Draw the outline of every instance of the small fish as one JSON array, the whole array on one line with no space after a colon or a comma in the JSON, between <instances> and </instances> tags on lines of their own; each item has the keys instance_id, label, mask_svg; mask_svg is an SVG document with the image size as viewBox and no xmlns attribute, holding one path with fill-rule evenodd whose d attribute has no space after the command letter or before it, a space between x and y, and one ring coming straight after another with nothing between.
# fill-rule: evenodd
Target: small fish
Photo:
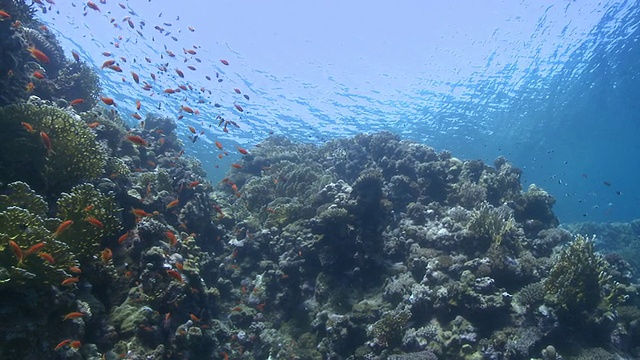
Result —
<instances>
[{"instance_id":1,"label":"small fish","mask_svg":"<svg viewBox=\"0 0 640 360\"><path fill-rule=\"evenodd\" d=\"M126 139L137 145L143 146L147 146L148 144L146 140L137 135L129 135L125 137L127 138Z\"/></svg>"},{"instance_id":2,"label":"small fish","mask_svg":"<svg viewBox=\"0 0 640 360\"><path fill-rule=\"evenodd\" d=\"M246 155L248 154L248 151L245 149L241 147L237 147L238 150L241 154Z\"/></svg>"},{"instance_id":3,"label":"small fish","mask_svg":"<svg viewBox=\"0 0 640 360\"><path fill-rule=\"evenodd\" d=\"M44 242L39 242L30 247L25 253L25 257L31 254L34 254L41 250L47 244Z\"/></svg>"},{"instance_id":4,"label":"small fish","mask_svg":"<svg viewBox=\"0 0 640 360\"><path fill-rule=\"evenodd\" d=\"M101 101L105 104L109 106L111 106L112 105L117 107L117 106L113 98L100 96Z\"/></svg>"},{"instance_id":5,"label":"small fish","mask_svg":"<svg viewBox=\"0 0 640 360\"><path fill-rule=\"evenodd\" d=\"M131 116L136 119L139 120L143 119L142 118L139 114L135 113L134 112Z\"/></svg>"},{"instance_id":6,"label":"small fish","mask_svg":"<svg viewBox=\"0 0 640 360\"><path fill-rule=\"evenodd\" d=\"M92 225L98 228L104 228L104 224L96 218L94 217L88 217L84 220L90 223Z\"/></svg>"},{"instance_id":7,"label":"small fish","mask_svg":"<svg viewBox=\"0 0 640 360\"><path fill-rule=\"evenodd\" d=\"M41 80L45 78L45 77L42 73L38 71L34 71L32 75L36 78Z\"/></svg>"},{"instance_id":8,"label":"small fish","mask_svg":"<svg viewBox=\"0 0 640 360\"><path fill-rule=\"evenodd\" d=\"M22 262L24 258L24 254L19 246L15 241L11 240L9 240L9 244L15 256L18 260L18 264L19 266Z\"/></svg>"},{"instance_id":9,"label":"small fish","mask_svg":"<svg viewBox=\"0 0 640 360\"><path fill-rule=\"evenodd\" d=\"M168 238L171 245L174 246L177 244L177 238L175 234L171 231L168 231L165 233L167 237Z\"/></svg>"},{"instance_id":10,"label":"small fish","mask_svg":"<svg viewBox=\"0 0 640 360\"><path fill-rule=\"evenodd\" d=\"M83 317L85 316L85 314L81 312L70 312L63 317L63 321Z\"/></svg>"},{"instance_id":11,"label":"small fish","mask_svg":"<svg viewBox=\"0 0 640 360\"><path fill-rule=\"evenodd\" d=\"M26 122L21 122L21 124L26 131L30 133L36 132L35 131L32 126L32 125Z\"/></svg>"},{"instance_id":12,"label":"small fish","mask_svg":"<svg viewBox=\"0 0 640 360\"><path fill-rule=\"evenodd\" d=\"M100 8L94 3L92 1L88 1L86 5L90 8L96 11L100 12Z\"/></svg>"},{"instance_id":13,"label":"small fish","mask_svg":"<svg viewBox=\"0 0 640 360\"><path fill-rule=\"evenodd\" d=\"M172 201L166 205L166 209L169 209L174 207L178 205L179 203L179 199L176 199Z\"/></svg>"},{"instance_id":14,"label":"small fish","mask_svg":"<svg viewBox=\"0 0 640 360\"><path fill-rule=\"evenodd\" d=\"M193 188L199 185L201 183L198 181L194 181L190 183L189 182L188 188Z\"/></svg>"},{"instance_id":15,"label":"small fish","mask_svg":"<svg viewBox=\"0 0 640 360\"><path fill-rule=\"evenodd\" d=\"M53 151L50 138L46 132L42 131L41 130L40 135L41 141L46 150L48 155L49 155L55 152Z\"/></svg>"},{"instance_id":16,"label":"small fish","mask_svg":"<svg viewBox=\"0 0 640 360\"><path fill-rule=\"evenodd\" d=\"M93 122L86 125L88 126L88 127L92 129L94 129L100 125L100 122Z\"/></svg>"},{"instance_id":17,"label":"small fish","mask_svg":"<svg viewBox=\"0 0 640 360\"><path fill-rule=\"evenodd\" d=\"M612 184L611 183L607 181L603 181L603 183L605 186L609 186L609 188Z\"/></svg>"},{"instance_id":18,"label":"small fish","mask_svg":"<svg viewBox=\"0 0 640 360\"><path fill-rule=\"evenodd\" d=\"M80 56L77 52L72 50L71 52L73 57L76 62L79 62L80 60Z\"/></svg>"},{"instance_id":19,"label":"small fish","mask_svg":"<svg viewBox=\"0 0 640 360\"><path fill-rule=\"evenodd\" d=\"M141 104L140 100L136 100L136 109L139 110L140 110L141 106Z\"/></svg>"},{"instance_id":20,"label":"small fish","mask_svg":"<svg viewBox=\"0 0 640 360\"><path fill-rule=\"evenodd\" d=\"M231 163L231 167L238 169L242 168L242 165L237 163L233 163L232 165Z\"/></svg>"},{"instance_id":21,"label":"small fish","mask_svg":"<svg viewBox=\"0 0 640 360\"><path fill-rule=\"evenodd\" d=\"M31 56L40 62L46 64L48 64L50 61L49 57L43 52L39 50L33 46L32 46L27 49L30 52Z\"/></svg>"},{"instance_id":22,"label":"small fish","mask_svg":"<svg viewBox=\"0 0 640 360\"><path fill-rule=\"evenodd\" d=\"M54 350L58 350L63 347L71 343L72 341L72 339L66 339L62 341L54 348Z\"/></svg>"},{"instance_id":23,"label":"small fish","mask_svg":"<svg viewBox=\"0 0 640 360\"><path fill-rule=\"evenodd\" d=\"M135 72L131 71L132 79L133 77L134 82L139 83L139 75Z\"/></svg>"},{"instance_id":24,"label":"small fish","mask_svg":"<svg viewBox=\"0 0 640 360\"><path fill-rule=\"evenodd\" d=\"M61 285L65 286L67 285L71 285L76 283L80 281L79 277L71 277L66 279L61 282Z\"/></svg>"},{"instance_id":25,"label":"small fish","mask_svg":"<svg viewBox=\"0 0 640 360\"><path fill-rule=\"evenodd\" d=\"M37 254L39 255L38 256L52 265L55 264L55 260L51 254L45 252L41 252Z\"/></svg>"},{"instance_id":26,"label":"small fish","mask_svg":"<svg viewBox=\"0 0 640 360\"><path fill-rule=\"evenodd\" d=\"M224 65L228 66L229 64L229 62L227 60L223 59L221 59L220 62Z\"/></svg>"},{"instance_id":27,"label":"small fish","mask_svg":"<svg viewBox=\"0 0 640 360\"><path fill-rule=\"evenodd\" d=\"M84 99L80 98L76 98L78 99L75 99L70 102L70 106L73 106L78 105L84 102Z\"/></svg>"},{"instance_id":28,"label":"small fish","mask_svg":"<svg viewBox=\"0 0 640 360\"><path fill-rule=\"evenodd\" d=\"M234 104L234 106L239 112L243 112L244 111L242 107L238 104Z\"/></svg>"},{"instance_id":29,"label":"small fish","mask_svg":"<svg viewBox=\"0 0 640 360\"><path fill-rule=\"evenodd\" d=\"M241 90L237 88L234 88L234 90L237 94L241 94Z\"/></svg>"},{"instance_id":30,"label":"small fish","mask_svg":"<svg viewBox=\"0 0 640 360\"><path fill-rule=\"evenodd\" d=\"M215 141L215 144L217 148L221 150L223 149L223 145L218 141Z\"/></svg>"},{"instance_id":31,"label":"small fish","mask_svg":"<svg viewBox=\"0 0 640 360\"><path fill-rule=\"evenodd\" d=\"M57 237L63 232L67 229L73 224L73 220L66 220L60 224L55 232L54 231L53 237Z\"/></svg>"},{"instance_id":32,"label":"small fish","mask_svg":"<svg viewBox=\"0 0 640 360\"><path fill-rule=\"evenodd\" d=\"M111 249L107 248L105 248L101 253L101 258L103 262L105 264L109 262L112 258L113 253L112 253Z\"/></svg>"},{"instance_id":33,"label":"small fish","mask_svg":"<svg viewBox=\"0 0 640 360\"><path fill-rule=\"evenodd\" d=\"M4 10L0 10L0 21L3 21L7 19L11 19L11 15L5 11Z\"/></svg>"},{"instance_id":34,"label":"small fish","mask_svg":"<svg viewBox=\"0 0 640 360\"><path fill-rule=\"evenodd\" d=\"M132 208L132 210L131 210L134 215L138 217L145 217L153 215L151 214L150 214L143 210L142 209Z\"/></svg>"},{"instance_id":35,"label":"small fish","mask_svg":"<svg viewBox=\"0 0 640 360\"><path fill-rule=\"evenodd\" d=\"M70 266L69 268L69 272L70 271L75 274L81 274L82 272L82 271L79 267L75 266Z\"/></svg>"},{"instance_id":36,"label":"small fish","mask_svg":"<svg viewBox=\"0 0 640 360\"><path fill-rule=\"evenodd\" d=\"M191 133L196 134L196 129L194 127L190 126L188 126L189 129Z\"/></svg>"},{"instance_id":37,"label":"small fish","mask_svg":"<svg viewBox=\"0 0 640 360\"><path fill-rule=\"evenodd\" d=\"M184 78L184 73L179 69L175 69L175 72L182 78Z\"/></svg>"},{"instance_id":38,"label":"small fish","mask_svg":"<svg viewBox=\"0 0 640 360\"><path fill-rule=\"evenodd\" d=\"M171 269L167 269L166 272L170 277L182 283L183 281L182 277L179 272L176 271Z\"/></svg>"},{"instance_id":39,"label":"small fish","mask_svg":"<svg viewBox=\"0 0 640 360\"><path fill-rule=\"evenodd\" d=\"M104 61L102 65L101 64L101 69L108 68L113 65L115 64L115 60L111 59L109 60Z\"/></svg>"}]
</instances>

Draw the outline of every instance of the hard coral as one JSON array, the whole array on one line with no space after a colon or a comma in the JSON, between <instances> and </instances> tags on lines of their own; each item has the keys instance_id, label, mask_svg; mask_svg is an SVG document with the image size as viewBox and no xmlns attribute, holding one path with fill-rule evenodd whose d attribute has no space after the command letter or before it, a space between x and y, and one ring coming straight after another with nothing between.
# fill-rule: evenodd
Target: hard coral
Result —
<instances>
[{"instance_id":1,"label":"hard coral","mask_svg":"<svg viewBox=\"0 0 640 360\"><path fill-rule=\"evenodd\" d=\"M0 135L0 166L3 170L0 176L0 182L7 183L18 180L26 181L37 192L53 197L84 180L91 180L102 174L105 158L103 151L95 140L95 136L88 127L63 110L45 104L18 104L0 108L0 126L5 130ZM51 141L51 151L48 152L42 142L45 133ZM29 122L35 131L31 133L21 126L21 122Z\"/></svg>"},{"instance_id":2,"label":"hard coral","mask_svg":"<svg viewBox=\"0 0 640 360\"><path fill-rule=\"evenodd\" d=\"M6 241L0 243L0 269L0 283L14 284L21 283L29 283L33 285L48 284L58 284L70 275L67 272L69 267L78 265L74 255L66 244L53 238L52 234L46 227L49 219L44 218L48 209L44 199L31 190L26 183L18 182L8 185L9 193L0 196L0 238L12 240L21 250L10 249ZM39 250L33 252L33 246L44 246Z\"/></svg>"},{"instance_id":3,"label":"hard coral","mask_svg":"<svg viewBox=\"0 0 640 360\"><path fill-rule=\"evenodd\" d=\"M118 215L119 210L113 196L106 195L95 189L93 185L86 183L74 187L70 193L63 193L58 201L57 206L58 217L64 221L72 220L73 224L56 238L68 244L72 252L76 254L81 261L90 259L98 254L102 240L109 236L117 234L120 230L120 221Z\"/></svg>"}]
</instances>

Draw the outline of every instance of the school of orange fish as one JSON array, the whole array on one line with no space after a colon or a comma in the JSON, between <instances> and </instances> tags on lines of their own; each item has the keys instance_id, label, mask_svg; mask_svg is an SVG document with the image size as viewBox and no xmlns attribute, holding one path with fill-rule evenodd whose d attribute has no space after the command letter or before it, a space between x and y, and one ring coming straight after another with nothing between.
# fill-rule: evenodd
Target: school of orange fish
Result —
<instances>
[{"instance_id":1,"label":"school of orange fish","mask_svg":"<svg viewBox=\"0 0 640 360\"><path fill-rule=\"evenodd\" d=\"M148 56L139 59L124 56L131 53L121 48L122 44L129 42L137 43L137 39L156 41L155 36L170 37L178 44L179 38L168 30L179 27L170 22L161 22L153 27L153 34L148 34L146 21L140 18L128 2L118 2L116 6L105 0L101 0L97 2L89 1L79 4L71 1L71 6L80 10L78 16L83 16L92 21L96 21L96 17L110 23L116 31L110 44L114 48L101 52L107 59L99 66L102 71L112 71L121 75L121 81L139 88L135 104L126 104L119 107L113 95L106 93L100 95L99 100L106 106L114 110L121 109L121 117L130 117L138 121L140 127L144 127L144 116L146 111L158 109L165 105L163 112L174 116L179 125L183 119L195 124L199 124L200 129L184 123L189 135L189 140L194 143L203 136L212 135L215 128L227 134L231 128L239 128L245 114L245 107L251 98L237 86L225 90L234 97L233 106L226 107L211 98L214 94L210 88L198 85L200 82L189 75L185 75L185 69L196 73L196 64L203 61L197 57L201 45L179 46L178 50L169 48L165 44L163 51L157 54L158 58L153 59ZM215 67L211 74L197 72L204 77L203 81L219 84L224 82L224 74ZM34 0L34 5L38 5L43 14L55 12L55 2L51 0ZM42 63L49 63L49 58L45 52L32 46L28 49L34 59ZM45 78L46 74L35 70L27 90L31 92L37 85L37 81ZM217 158L222 159L229 154L218 140L208 139L217 147ZM78 51L70 50L74 60L95 63L95 59L83 59ZM127 139L139 145L147 145L145 140L135 136L131 136ZM218 59L213 61L223 67L232 66L227 59ZM50 152L50 142L46 133L40 133L44 144ZM83 103L86 99L67 99L72 107ZM147 66L152 68L147 75L133 69ZM214 116L203 116L198 106L206 107L208 113L215 112ZM10 14L0 10L0 20L11 20ZM197 30L188 24L185 29L192 33ZM240 154L244 155L248 153L244 148L237 147ZM151 105L150 100L161 98L158 103ZM87 124L94 129L101 124L97 123ZM124 17L116 18L116 13L125 13ZM176 103L180 105L174 110L169 107ZM176 30L174 34L181 34L182 28ZM44 24L42 31L50 31ZM21 25L16 21L13 26L17 27ZM103 73L106 78L111 74ZM158 19L163 18L160 12ZM176 22L181 17L176 16Z\"/></svg>"}]
</instances>

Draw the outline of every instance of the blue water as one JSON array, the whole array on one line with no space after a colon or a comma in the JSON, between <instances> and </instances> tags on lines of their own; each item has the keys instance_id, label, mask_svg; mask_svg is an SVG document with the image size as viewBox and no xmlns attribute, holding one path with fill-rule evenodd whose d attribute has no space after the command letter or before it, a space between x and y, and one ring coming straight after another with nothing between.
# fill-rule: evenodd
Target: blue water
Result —
<instances>
[{"instance_id":1,"label":"blue water","mask_svg":"<svg viewBox=\"0 0 640 360\"><path fill-rule=\"evenodd\" d=\"M557 198L555 210L561 221L626 221L640 217L639 173L640 97L640 18L638 1L475 1L443 2L407 1L399 3L376 1L194 1L120 1L107 0L105 4L95 1L101 12L87 9L83 1L60 1L40 15L68 52L75 50L100 73L104 95L116 98L118 112L134 126L135 99L142 100L141 116L153 111L173 118L184 115L179 127L187 152L201 160L212 181L218 181L238 157L235 146L250 148L272 133L285 134L298 141L317 143L362 132L390 130L406 138L447 150L460 159L482 159L489 163L502 154L524 171L523 187L535 182ZM99 70L103 60L115 58L124 71ZM220 115L239 124L224 133L215 118ZM220 141L231 154L220 159L213 141ZM190 85L193 90L167 95L162 90ZM206 132L193 143L187 126ZM179 111L184 104L200 111L198 116ZM135 85L129 71L139 73L142 82ZM140 89L145 81L153 86L151 92ZM245 110L241 114L233 105L238 104ZM185 72L182 79L174 69ZM157 69L166 64L167 72Z\"/></svg>"}]
</instances>

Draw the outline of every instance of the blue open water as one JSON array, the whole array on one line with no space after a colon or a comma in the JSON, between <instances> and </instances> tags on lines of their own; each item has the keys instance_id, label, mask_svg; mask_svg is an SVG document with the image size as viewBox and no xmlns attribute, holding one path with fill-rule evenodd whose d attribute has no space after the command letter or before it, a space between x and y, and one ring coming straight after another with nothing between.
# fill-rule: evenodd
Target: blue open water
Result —
<instances>
[{"instance_id":1,"label":"blue open water","mask_svg":"<svg viewBox=\"0 0 640 360\"><path fill-rule=\"evenodd\" d=\"M458 158L491 161L501 154L524 171L524 186L534 182L558 198L555 210L561 221L627 221L639 217L640 129L640 4L636 1L486 1L437 2L331 1L314 2L280 1L111 1L97 2L100 12L88 9L85 2L64 0L49 8L39 8L39 15L59 38L68 53L74 49L100 73L104 95L114 97L122 115L134 125L135 99L142 100L141 114L154 112L174 118L184 114L179 130L188 152L202 161L212 181L219 181L236 157L235 153L221 160L213 142L220 141L232 149L237 145L250 148L272 133L289 135L294 140L317 143L362 132L389 130L439 149L448 149ZM115 58L123 70L122 74L99 68L107 58ZM215 118L219 115L238 124L224 132ZM184 85L192 89L168 95L162 90ZM204 133L193 143L189 125ZM183 112L181 105L199 110L199 116ZM139 73L141 84L134 83L129 72ZM148 92L140 88L146 82L153 86Z\"/></svg>"}]
</instances>

